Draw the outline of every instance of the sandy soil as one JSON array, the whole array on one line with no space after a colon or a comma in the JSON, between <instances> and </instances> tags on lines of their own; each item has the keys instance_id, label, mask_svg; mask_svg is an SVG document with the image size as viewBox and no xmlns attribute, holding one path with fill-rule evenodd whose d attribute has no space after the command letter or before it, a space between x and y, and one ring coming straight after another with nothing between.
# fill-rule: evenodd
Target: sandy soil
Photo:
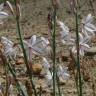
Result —
<instances>
[{"instance_id":1,"label":"sandy soil","mask_svg":"<svg viewBox=\"0 0 96 96\"><path fill-rule=\"evenodd\" d=\"M37 34L39 37L40 35L47 36L46 33L48 32L47 19L48 9L50 8L51 4L50 0L21 0L24 2L21 2L22 15L21 18L21 27L22 33L25 37L35 34ZM94 60L95 56L87 56L82 59L82 65L84 65L84 68L85 66L88 73L86 77L90 74L90 77L91 79L89 81L85 80L83 86L83 96L91 96L96 96L96 94L94 95L93 94L92 84L93 80L96 84L96 60ZM75 24L74 20L74 16L70 12L69 4L68 0L61 0L61 6L59 10L58 8L58 18L66 23L70 28L74 28ZM16 41L17 36L15 22L12 18L13 17L9 17L8 21L2 26L0 26L0 36L6 36L14 41ZM76 87L74 81L73 75L71 75L70 79L68 81L65 85L61 86L62 91L63 89L64 96L77 96L76 89ZM89 1L87 1L81 9L81 13L80 18L81 18L86 15L86 14L91 12L93 14L90 7L87 3ZM96 8L95 6L96 2L94 2L94 3L95 17L96 15ZM45 93L44 96L52 96L48 93ZM80 0L81 1L80 3L82 4L86 1L84 0ZM63 61L63 63L65 66L67 62ZM96 42L95 41L93 45L96 46ZM72 74L71 70L70 73L71 74ZM63 51L66 52L66 50ZM91 78L93 78L94 76L94 79Z\"/></svg>"}]
</instances>

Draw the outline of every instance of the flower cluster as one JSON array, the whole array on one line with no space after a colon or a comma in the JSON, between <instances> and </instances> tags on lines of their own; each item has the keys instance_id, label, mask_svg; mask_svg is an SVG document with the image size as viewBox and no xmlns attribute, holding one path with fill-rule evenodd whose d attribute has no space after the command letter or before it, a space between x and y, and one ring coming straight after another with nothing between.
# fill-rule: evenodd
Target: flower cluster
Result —
<instances>
[{"instance_id":1,"label":"flower cluster","mask_svg":"<svg viewBox=\"0 0 96 96\"><path fill-rule=\"evenodd\" d=\"M50 71L51 66L49 62L48 62L46 58L43 57L43 67L45 68L46 74L45 76L46 80L48 86L51 86L53 81L52 82L53 76L53 72ZM69 79L70 75L69 76L68 68L60 65L58 65L57 72L56 73L58 78L62 78L62 80L65 80Z\"/></svg>"},{"instance_id":2,"label":"flower cluster","mask_svg":"<svg viewBox=\"0 0 96 96\"><path fill-rule=\"evenodd\" d=\"M62 22L58 20L57 21L58 26L59 25L61 29L60 33L61 37L61 40L63 44L67 44L70 45L71 43L71 45L75 42L74 39L72 39L69 33L69 28Z\"/></svg>"},{"instance_id":3,"label":"flower cluster","mask_svg":"<svg viewBox=\"0 0 96 96\"><path fill-rule=\"evenodd\" d=\"M17 54L15 46L14 48L14 43L10 40L5 37L2 36L1 38L1 42L4 46L4 53L6 57L12 57L16 58L16 54Z\"/></svg>"},{"instance_id":4,"label":"flower cluster","mask_svg":"<svg viewBox=\"0 0 96 96\"><path fill-rule=\"evenodd\" d=\"M90 14L88 14L88 16L82 20L82 33L87 37L96 35L93 33L96 32L96 27L92 24L93 20L93 16Z\"/></svg>"},{"instance_id":5,"label":"flower cluster","mask_svg":"<svg viewBox=\"0 0 96 96\"><path fill-rule=\"evenodd\" d=\"M91 47L87 44L91 41L92 36L94 36L96 31L96 28L94 24L92 24L93 18L94 17L90 14L88 14L86 18L83 18L81 23L82 29L81 33L80 31L79 34L79 43L80 49L79 47L79 52L81 56L84 56L84 53ZM58 20L57 21L57 22L59 25L62 31L60 31L61 37L61 39L62 43L67 45L70 44L72 45L72 48L71 49L74 54L76 54L77 51L76 46L75 40L76 42L75 38L72 38L69 33L69 28L62 22Z\"/></svg>"},{"instance_id":6,"label":"flower cluster","mask_svg":"<svg viewBox=\"0 0 96 96\"><path fill-rule=\"evenodd\" d=\"M46 52L47 48L46 50L47 46L49 46L49 42L48 39L47 39L43 37L38 37L37 39L36 35L34 35L28 40L23 40L26 52L29 57L30 55L29 59L30 61L30 58L33 59L31 58L33 54L42 56L42 65L46 72L46 73L45 77L47 81L47 85L52 85L52 82L53 74L50 69L51 67L51 65L48 61L44 56ZM13 47L14 45L14 43L10 40L5 37L1 37L1 41L4 46L4 52L5 56L10 57L14 57L12 56L16 57L17 53L15 48ZM57 76L62 78L63 79L68 79L69 78L69 74L66 67L62 67L60 64L59 67L57 69Z\"/></svg>"}]
</instances>

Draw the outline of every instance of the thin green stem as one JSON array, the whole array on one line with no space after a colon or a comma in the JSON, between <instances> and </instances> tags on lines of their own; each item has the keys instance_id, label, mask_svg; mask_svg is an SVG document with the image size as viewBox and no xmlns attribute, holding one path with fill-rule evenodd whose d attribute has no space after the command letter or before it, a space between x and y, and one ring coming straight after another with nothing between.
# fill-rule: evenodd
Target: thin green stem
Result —
<instances>
[{"instance_id":1,"label":"thin green stem","mask_svg":"<svg viewBox=\"0 0 96 96\"><path fill-rule=\"evenodd\" d=\"M78 12L76 7L75 17L76 19L76 40L77 52L77 69L79 80L79 90L80 94L79 92L80 96L82 96L82 81L81 77L80 64L80 60L79 47L79 31L78 18Z\"/></svg>"},{"instance_id":2,"label":"thin green stem","mask_svg":"<svg viewBox=\"0 0 96 96\"><path fill-rule=\"evenodd\" d=\"M72 68L74 78L75 82L75 85L77 90L78 96L79 96L79 92L78 85L78 78L76 73L75 72L76 61L71 50L70 51L70 56L74 63L73 62L74 68Z\"/></svg>"},{"instance_id":3,"label":"thin green stem","mask_svg":"<svg viewBox=\"0 0 96 96\"><path fill-rule=\"evenodd\" d=\"M17 90L23 95L21 96L26 96L23 91L16 77L16 74L13 70L11 66L11 64L7 63L9 70L14 78L14 79L16 82Z\"/></svg>"},{"instance_id":4,"label":"thin green stem","mask_svg":"<svg viewBox=\"0 0 96 96\"><path fill-rule=\"evenodd\" d=\"M75 76L75 70L73 68L73 73L75 81L75 83L78 95L79 95L78 83L78 79L77 74Z\"/></svg>"},{"instance_id":5,"label":"thin green stem","mask_svg":"<svg viewBox=\"0 0 96 96\"><path fill-rule=\"evenodd\" d=\"M28 59L26 53L24 46L22 37L21 32L20 26L19 19L18 15L16 15L16 23L19 37L22 50L23 51L24 59L26 66L29 77L32 87L34 91L34 95L37 96L37 94L33 80L32 71L31 71L28 63ZM17 7L16 0L14 0L15 4L16 7ZM17 9L17 8L16 8L16 9Z\"/></svg>"},{"instance_id":6,"label":"thin green stem","mask_svg":"<svg viewBox=\"0 0 96 96\"><path fill-rule=\"evenodd\" d=\"M34 95L37 96L37 95L34 83L33 82L33 78L32 80L33 76L32 78L32 73L29 67L28 61L26 53L23 42L21 33L20 28L19 20L17 18L16 20L18 32L20 39L20 43L23 51L24 59L26 66L29 76L31 84L34 90Z\"/></svg>"},{"instance_id":7,"label":"thin green stem","mask_svg":"<svg viewBox=\"0 0 96 96\"><path fill-rule=\"evenodd\" d=\"M53 12L54 10L53 15L53 24L54 22L53 29L52 39L53 43L53 96L56 96L56 6L54 6Z\"/></svg>"},{"instance_id":8,"label":"thin green stem","mask_svg":"<svg viewBox=\"0 0 96 96\"><path fill-rule=\"evenodd\" d=\"M59 96L62 96L61 93L59 82L59 76L58 78L57 73L56 71L56 76L57 84L58 88Z\"/></svg>"},{"instance_id":9,"label":"thin green stem","mask_svg":"<svg viewBox=\"0 0 96 96\"><path fill-rule=\"evenodd\" d=\"M3 62L6 66L7 67L8 66L9 70L11 73L13 77L16 82L16 85L18 92L19 92L23 95L21 96L26 96L23 91L16 77L16 73L14 71L11 66L12 65L8 63L5 56L3 55L1 49L0 51L0 55ZM7 68L6 67L6 71L7 71Z\"/></svg>"}]
</instances>

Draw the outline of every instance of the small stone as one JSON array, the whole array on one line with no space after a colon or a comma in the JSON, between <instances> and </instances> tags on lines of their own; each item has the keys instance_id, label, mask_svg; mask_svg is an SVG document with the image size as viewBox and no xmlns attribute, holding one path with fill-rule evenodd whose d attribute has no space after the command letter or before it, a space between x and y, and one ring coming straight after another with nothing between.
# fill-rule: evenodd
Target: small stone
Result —
<instances>
[{"instance_id":1,"label":"small stone","mask_svg":"<svg viewBox=\"0 0 96 96\"><path fill-rule=\"evenodd\" d=\"M18 58L16 61L16 65L19 65L24 64L24 59L22 58Z\"/></svg>"},{"instance_id":2,"label":"small stone","mask_svg":"<svg viewBox=\"0 0 96 96\"><path fill-rule=\"evenodd\" d=\"M66 81L67 80L63 80L63 79L59 77L59 85L65 85Z\"/></svg>"},{"instance_id":3,"label":"small stone","mask_svg":"<svg viewBox=\"0 0 96 96\"><path fill-rule=\"evenodd\" d=\"M92 47L86 51L85 55L89 56L96 55L96 47L94 47L96 46Z\"/></svg>"},{"instance_id":4,"label":"small stone","mask_svg":"<svg viewBox=\"0 0 96 96\"><path fill-rule=\"evenodd\" d=\"M41 64L32 64L32 70L33 74L36 74L37 75L41 73L42 69L43 68Z\"/></svg>"}]
</instances>

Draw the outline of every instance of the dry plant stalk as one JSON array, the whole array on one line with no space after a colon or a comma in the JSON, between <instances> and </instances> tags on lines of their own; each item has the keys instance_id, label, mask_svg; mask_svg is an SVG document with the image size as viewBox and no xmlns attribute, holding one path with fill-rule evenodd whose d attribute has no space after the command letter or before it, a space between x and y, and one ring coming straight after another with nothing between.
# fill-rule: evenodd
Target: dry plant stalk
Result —
<instances>
[{"instance_id":1,"label":"dry plant stalk","mask_svg":"<svg viewBox=\"0 0 96 96\"><path fill-rule=\"evenodd\" d=\"M25 83L25 84L27 91L28 96L32 96L33 92L32 89L32 87L29 81L27 80Z\"/></svg>"},{"instance_id":2,"label":"dry plant stalk","mask_svg":"<svg viewBox=\"0 0 96 96\"><path fill-rule=\"evenodd\" d=\"M55 6L57 8L61 7L61 1L59 0L52 0L52 6Z\"/></svg>"},{"instance_id":3,"label":"dry plant stalk","mask_svg":"<svg viewBox=\"0 0 96 96\"><path fill-rule=\"evenodd\" d=\"M1 50L0 48L0 57L3 63L3 65L5 72L6 78L5 76L6 82L6 90L3 94L6 96L8 96L8 91L9 85L8 76L7 69L6 65L7 63L6 59Z\"/></svg>"}]
</instances>

